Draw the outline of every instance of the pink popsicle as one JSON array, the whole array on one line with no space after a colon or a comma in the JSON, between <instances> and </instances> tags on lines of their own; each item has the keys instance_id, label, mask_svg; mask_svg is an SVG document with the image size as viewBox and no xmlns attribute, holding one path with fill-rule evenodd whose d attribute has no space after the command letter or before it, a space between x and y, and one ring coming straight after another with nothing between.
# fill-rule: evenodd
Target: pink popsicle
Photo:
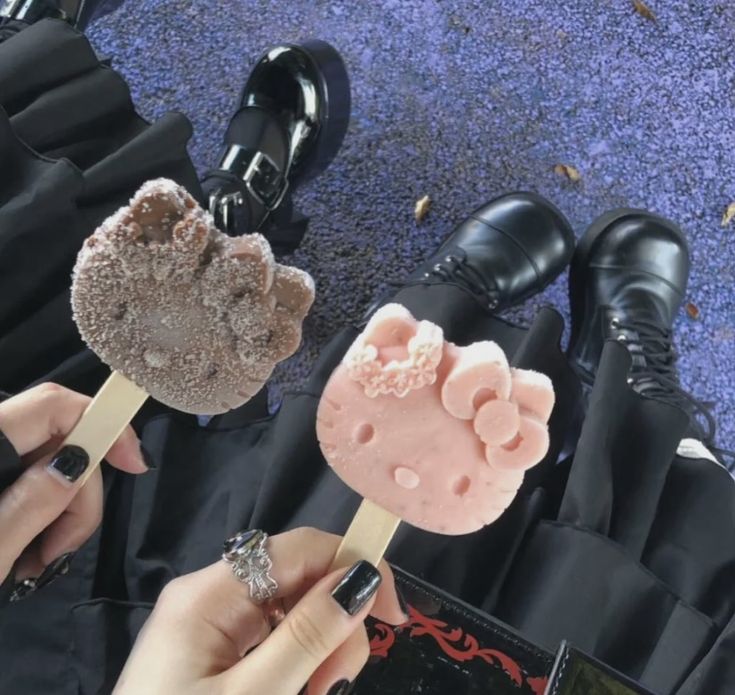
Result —
<instances>
[{"instance_id":1,"label":"pink popsicle","mask_svg":"<svg viewBox=\"0 0 735 695\"><path fill-rule=\"evenodd\" d=\"M343 481L366 499L416 527L453 536L472 532L496 520L513 500L523 480L524 471L540 461L548 449L547 422L555 400L550 380L542 374L510 368L502 349L493 342L479 342L463 348L444 341L442 329L428 322L415 320L405 307L394 304L381 307L355 342L327 384L317 413L317 434L326 459Z\"/></svg>"}]
</instances>

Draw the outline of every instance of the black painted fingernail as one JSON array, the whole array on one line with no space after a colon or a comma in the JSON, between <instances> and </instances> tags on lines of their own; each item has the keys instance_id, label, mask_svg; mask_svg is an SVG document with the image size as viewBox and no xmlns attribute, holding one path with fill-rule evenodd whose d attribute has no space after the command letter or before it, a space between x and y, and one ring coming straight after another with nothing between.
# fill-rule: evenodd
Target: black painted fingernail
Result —
<instances>
[{"instance_id":1,"label":"black painted fingernail","mask_svg":"<svg viewBox=\"0 0 735 695\"><path fill-rule=\"evenodd\" d=\"M346 574L331 594L334 599L349 615L353 616L359 612L377 591L381 583L382 578L378 570L368 562L363 560L356 563Z\"/></svg>"},{"instance_id":2,"label":"black painted fingernail","mask_svg":"<svg viewBox=\"0 0 735 695\"><path fill-rule=\"evenodd\" d=\"M17 583L9 597L10 603L20 601L36 591L37 578L31 578L27 578Z\"/></svg>"},{"instance_id":3,"label":"black painted fingernail","mask_svg":"<svg viewBox=\"0 0 735 695\"><path fill-rule=\"evenodd\" d=\"M48 466L49 470L61 476L70 483L74 483L82 475L89 465L89 456L85 450L77 446L70 445L63 448L59 451Z\"/></svg>"},{"instance_id":4,"label":"black painted fingernail","mask_svg":"<svg viewBox=\"0 0 735 695\"><path fill-rule=\"evenodd\" d=\"M153 470L157 469L157 463L155 459L151 453L141 443L140 449L141 455L144 463L149 470Z\"/></svg>"},{"instance_id":5,"label":"black painted fingernail","mask_svg":"<svg viewBox=\"0 0 735 695\"><path fill-rule=\"evenodd\" d=\"M347 679L342 679L334 684L328 691L326 695L348 695L352 690L352 684Z\"/></svg>"},{"instance_id":6,"label":"black painted fingernail","mask_svg":"<svg viewBox=\"0 0 735 695\"><path fill-rule=\"evenodd\" d=\"M75 554L74 552L69 552L61 556L49 564L43 571L39 577L33 577L25 579L18 583L14 588L9 598L9 602L17 602L40 590L54 581L55 579L68 573L70 568L71 562Z\"/></svg>"},{"instance_id":7,"label":"black painted fingernail","mask_svg":"<svg viewBox=\"0 0 735 695\"><path fill-rule=\"evenodd\" d=\"M401 590L397 585L395 588L397 597L399 604L399 606L405 617L407 622L410 617L408 609L408 606Z\"/></svg>"},{"instance_id":8,"label":"black painted fingernail","mask_svg":"<svg viewBox=\"0 0 735 695\"><path fill-rule=\"evenodd\" d=\"M47 566L37 580L35 590L37 591L49 584L59 577L67 574L70 568L71 562L75 554L74 552L70 552L61 556Z\"/></svg>"}]
</instances>

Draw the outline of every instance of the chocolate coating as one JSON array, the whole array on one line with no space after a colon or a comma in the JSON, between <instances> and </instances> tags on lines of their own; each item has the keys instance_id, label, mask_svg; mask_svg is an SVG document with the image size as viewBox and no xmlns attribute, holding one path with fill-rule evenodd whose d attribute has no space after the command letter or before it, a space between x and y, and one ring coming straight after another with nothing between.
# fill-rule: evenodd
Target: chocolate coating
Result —
<instances>
[{"instance_id":1,"label":"chocolate coating","mask_svg":"<svg viewBox=\"0 0 735 695\"><path fill-rule=\"evenodd\" d=\"M73 315L83 338L101 359L162 402L181 411L205 415L219 414L247 402L264 384L278 362L292 355L300 345L302 321L314 301L314 285L308 273L275 262L268 241L258 233L233 239L216 230L212 219L181 186L162 178L145 184L129 203L103 223L82 248L74 270L72 290Z\"/></svg>"}]
</instances>

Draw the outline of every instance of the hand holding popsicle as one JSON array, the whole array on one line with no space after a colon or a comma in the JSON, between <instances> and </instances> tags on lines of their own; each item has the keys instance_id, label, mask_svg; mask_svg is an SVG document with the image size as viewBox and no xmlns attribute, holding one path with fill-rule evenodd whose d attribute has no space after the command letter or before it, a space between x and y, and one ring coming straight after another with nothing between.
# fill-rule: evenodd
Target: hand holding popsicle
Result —
<instances>
[{"instance_id":1,"label":"hand holding popsicle","mask_svg":"<svg viewBox=\"0 0 735 695\"><path fill-rule=\"evenodd\" d=\"M510 368L502 350L493 342L479 342L464 348L445 342L440 328L428 322L415 320L403 306L387 304L376 313L333 374L324 391L317 415L317 434L326 459L340 477L366 500L343 544L343 554L349 545L349 557L336 558L341 566L360 555L373 562L379 559L400 519L423 529L451 535L470 533L496 520L513 500L523 480L525 470L542 460L549 447L547 424L555 399L550 379L543 374ZM382 538L377 539L376 525L383 527ZM357 546L375 542L371 549Z\"/></svg>"},{"instance_id":2,"label":"hand holding popsicle","mask_svg":"<svg viewBox=\"0 0 735 695\"><path fill-rule=\"evenodd\" d=\"M17 583L9 599L16 600L45 586L67 569L70 554L82 545L97 528L102 513L103 491L99 470L82 490L59 486L56 473L49 475L48 466L59 443L74 426L89 404L90 398L57 385L49 383L33 387L0 403L0 515L0 584L12 571ZM128 427L108 452L108 460L111 465L128 473L139 474L148 470L144 453L133 430Z\"/></svg>"}]
</instances>

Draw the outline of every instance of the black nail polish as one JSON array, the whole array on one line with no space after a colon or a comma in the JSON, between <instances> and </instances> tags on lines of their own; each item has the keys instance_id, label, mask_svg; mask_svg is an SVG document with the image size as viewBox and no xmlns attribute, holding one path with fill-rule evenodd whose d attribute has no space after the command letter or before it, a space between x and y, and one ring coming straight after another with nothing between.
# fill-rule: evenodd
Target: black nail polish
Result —
<instances>
[{"instance_id":1,"label":"black nail polish","mask_svg":"<svg viewBox=\"0 0 735 695\"><path fill-rule=\"evenodd\" d=\"M410 617L408 609L408 606L401 590L397 585L395 588L397 597L399 604L399 606L407 621L408 621Z\"/></svg>"},{"instance_id":2,"label":"black nail polish","mask_svg":"<svg viewBox=\"0 0 735 695\"><path fill-rule=\"evenodd\" d=\"M158 466L156 461L152 454L148 450L148 449L141 444L140 449L141 455L143 459L144 463L149 470L156 470Z\"/></svg>"},{"instance_id":3,"label":"black nail polish","mask_svg":"<svg viewBox=\"0 0 735 695\"><path fill-rule=\"evenodd\" d=\"M12 592L9 597L9 602L13 603L21 600L25 598L36 591L37 578L31 578L27 578L17 583L14 587Z\"/></svg>"},{"instance_id":4,"label":"black nail polish","mask_svg":"<svg viewBox=\"0 0 735 695\"><path fill-rule=\"evenodd\" d=\"M59 577L68 574L72 560L75 554L74 552L70 552L61 556L47 566L37 580L35 590L38 591L52 582Z\"/></svg>"},{"instance_id":5,"label":"black nail polish","mask_svg":"<svg viewBox=\"0 0 735 695\"><path fill-rule=\"evenodd\" d=\"M82 475L89 465L89 457L86 451L80 447L76 446L65 446L56 455L48 466L49 469L54 471L71 483L75 482Z\"/></svg>"},{"instance_id":6,"label":"black nail polish","mask_svg":"<svg viewBox=\"0 0 735 695\"><path fill-rule=\"evenodd\" d=\"M382 580L380 573L373 565L363 560L358 562L350 569L331 594L337 603L350 615L356 615L377 591Z\"/></svg>"},{"instance_id":7,"label":"black nail polish","mask_svg":"<svg viewBox=\"0 0 735 695\"><path fill-rule=\"evenodd\" d=\"M49 564L43 571L39 577L33 577L25 579L17 583L12 592L9 598L9 602L17 602L40 590L51 583L59 577L68 573L70 568L71 562L75 554L74 552L69 552L61 556Z\"/></svg>"},{"instance_id":8,"label":"black nail polish","mask_svg":"<svg viewBox=\"0 0 735 695\"><path fill-rule=\"evenodd\" d=\"M335 683L328 691L326 695L349 695L352 689L352 684L347 679L343 679Z\"/></svg>"}]
</instances>

